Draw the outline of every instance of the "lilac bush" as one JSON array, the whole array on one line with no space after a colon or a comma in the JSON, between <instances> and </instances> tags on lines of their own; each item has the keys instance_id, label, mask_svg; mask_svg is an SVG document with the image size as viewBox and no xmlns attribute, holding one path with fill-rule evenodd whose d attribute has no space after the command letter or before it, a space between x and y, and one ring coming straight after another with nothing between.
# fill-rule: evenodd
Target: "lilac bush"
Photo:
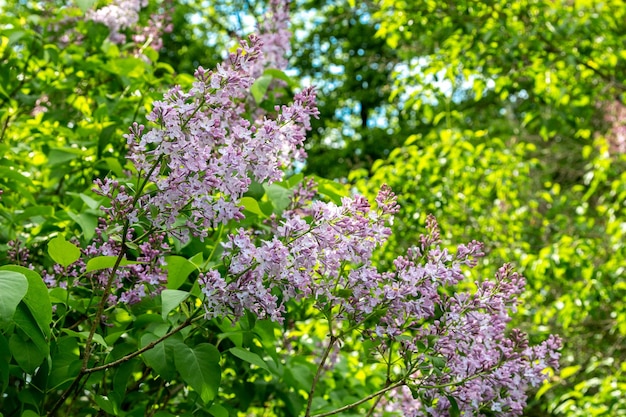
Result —
<instances>
[{"instance_id":1,"label":"lilac bush","mask_svg":"<svg viewBox=\"0 0 626 417\"><path fill-rule=\"evenodd\" d=\"M507 265L502 267L493 281L475 282L476 292L455 291L455 286L465 279L461 267L476 267L476 258L483 256L482 246L478 241L459 246L455 255L439 247L439 233L435 219L430 216L427 235L422 236L421 243L396 259L394 271L379 273L371 263L372 250L383 244L390 231L387 225L397 211L394 194L384 186L377 199L378 207L374 211L362 197L344 198L341 206L315 201L303 212L312 220L308 221L294 212L287 210L270 240L255 239L251 233L240 230L225 243L228 276L211 271L200 278L205 298L206 318L226 315L238 319L248 310L261 317L283 322L286 303L291 299L310 302L321 312L319 317L327 320L330 331L327 353L339 347L341 339L356 330L362 338L380 345L378 353L381 359L391 354L404 360L405 369L388 382L379 394L400 391L406 400L389 403L384 409L412 416L448 416L453 408L469 416L487 408L496 415L521 415L526 401L526 389L538 386L546 377L544 369L558 367L560 340L553 336L539 346L529 347L526 336L518 330L507 331L507 324L524 287L524 280Z\"/></svg>"},{"instance_id":2,"label":"lilac bush","mask_svg":"<svg viewBox=\"0 0 626 417\"><path fill-rule=\"evenodd\" d=\"M191 233L204 238L207 229L242 217L238 201L248 189L252 177L258 182L279 180L290 161L303 157L301 146L305 138L305 130L310 127L310 117L318 115L314 104L314 91L309 88L297 94L292 105L276 109L280 113L276 119L263 119L251 124L245 117L244 98L253 81L251 72L262 50L258 38L252 36L249 45L242 41L242 48L214 71L206 71L201 67L195 72L196 81L190 92L183 92L178 88L171 89L164 97L164 101L154 103L154 108L148 119L159 127L144 133L144 125L134 125L127 137L130 150L129 158L136 168L143 182L140 187L153 183L156 190L133 199L125 192L116 194L116 201L129 207L129 212L124 214L134 220L145 214L154 225L175 234L179 239L186 241ZM186 215L185 224L179 224L181 213Z\"/></svg>"},{"instance_id":3,"label":"lilac bush","mask_svg":"<svg viewBox=\"0 0 626 417\"><path fill-rule=\"evenodd\" d=\"M148 7L148 0L115 0L108 4L96 10L89 10L86 16L86 18L95 22L104 24L109 30L109 39L112 43L119 44L125 44L128 39L126 32L131 30L133 42L141 48L150 45L157 51L161 49L163 45L161 37L163 33L171 32L172 28L171 23L171 1L167 0L163 1L161 5L161 12L152 14L146 26L139 25L141 9Z\"/></svg>"},{"instance_id":4,"label":"lilac bush","mask_svg":"<svg viewBox=\"0 0 626 417\"><path fill-rule=\"evenodd\" d=\"M395 194L387 187L381 188L374 207L362 196L343 197L339 204L315 198L314 184L308 181L294 191L290 207L274 214L264 228L237 228L222 243L223 253L221 265L201 270L198 277L205 320L225 319L237 324L246 314L283 324L293 303L312 306L317 313L310 317L327 323L329 333L309 392L305 414L311 415L316 387L332 367L329 356L343 354L344 339L368 341L376 346L374 357L387 366L388 381L379 390L348 406L355 407L376 398L383 410L411 415L472 415L489 409L492 415L522 415L527 388L538 386L546 378L545 367L557 368L560 340L555 336L538 346L530 347L524 333L506 328L525 282L508 264L502 267L495 279L476 282L474 291L462 290L457 286L465 280L464 269L474 268L483 254L480 242L461 243L454 253L440 246L437 221L431 216L420 242L395 260L393 271L378 271L372 260L373 251L381 248L391 233L392 218L398 211ZM136 180L123 185L115 180L96 181L98 193L111 201L96 237L84 252L88 256L123 256L129 242L137 247L139 264L110 269L90 275L104 292L107 304L134 303L159 292L165 282L163 254L167 252L166 235L184 244L193 238L207 239L210 231L226 225L235 225L244 219L242 200L252 181L268 184L282 179L290 162L303 156L302 146L311 118L317 116L314 91L308 88L295 95L292 104L275 107L276 116L248 121L247 98L262 51L261 39L254 36L213 71L197 68L194 85L187 93L177 86L169 90L162 101L156 101L148 118L153 127L134 124L126 137Z\"/></svg>"},{"instance_id":5,"label":"lilac bush","mask_svg":"<svg viewBox=\"0 0 626 417\"><path fill-rule=\"evenodd\" d=\"M313 117L318 117L314 88L306 88L294 95L290 103L277 105L269 113L250 97L255 82L267 68L285 69L289 41L287 1L272 0L258 37L253 35L213 71L198 67L191 88L173 87L153 104L145 125L134 123L126 136L128 177L95 179L93 192L103 203L93 237L79 249L79 241L57 237L49 243L48 254L57 263L42 274L54 301L55 340L35 362L19 366L29 374L46 370L43 360L51 354L52 375L63 374L47 393L50 417L81 402L112 414L121 413L126 394L149 386L166 395L162 405L156 404L150 413L185 413L191 406L215 416L255 411L235 402L241 368L250 373L240 377L261 391L267 381L293 403L270 395L259 401L258 409L292 407L289 414L322 417L350 410L374 415L437 416L472 415L520 416L530 388L539 386L558 365L560 340L553 335L537 346L530 346L526 335L508 325L526 281L505 264L493 279L466 280L484 253L479 241L461 244L454 250L442 246L435 217L428 217L425 234L405 253L397 255L390 270L380 270L373 260L375 252L384 249L400 206L391 188L383 185L374 201L346 193L331 198L310 179L289 180L284 172L306 156L302 146ZM88 15L89 19L108 24L112 42L125 42L123 31L135 27L143 1L116 1ZM333 371L351 360L370 371L374 380L353 391L351 399L332 402ZM322 329L309 348L303 340L284 341L304 323ZM7 272L1 277L25 289L34 272L15 264L24 278ZM28 252L14 242L9 254L16 263L27 264ZM23 340L20 332L10 339L15 347ZM301 382L299 390L283 386ZM132 390L123 378L133 378ZM293 363L295 356L307 364Z\"/></svg>"},{"instance_id":6,"label":"lilac bush","mask_svg":"<svg viewBox=\"0 0 626 417\"><path fill-rule=\"evenodd\" d=\"M263 59L257 61L256 68L252 74L255 78L261 75L264 69L271 68L282 70L286 69L288 64L287 55L291 50L290 39L291 41L291 32L289 28L290 19L289 10L290 1L280 0L270 0L268 12L263 17L263 21L259 24L257 28L262 45Z\"/></svg>"}]
</instances>

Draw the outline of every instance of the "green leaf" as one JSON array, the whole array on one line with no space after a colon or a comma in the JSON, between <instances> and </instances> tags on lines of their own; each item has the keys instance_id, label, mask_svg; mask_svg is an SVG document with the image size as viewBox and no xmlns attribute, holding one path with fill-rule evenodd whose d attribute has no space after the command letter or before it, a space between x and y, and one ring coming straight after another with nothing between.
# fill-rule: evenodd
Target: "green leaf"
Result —
<instances>
[{"instance_id":1,"label":"green leaf","mask_svg":"<svg viewBox=\"0 0 626 417\"><path fill-rule=\"evenodd\" d=\"M162 316L165 321L169 313L174 309L180 305L185 299L189 297L190 293L185 291L175 290L166 289L161 292L162 308Z\"/></svg>"},{"instance_id":2,"label":"green leaf","mask_svg":"<svg viewBox=\"0 0 626 417\"><path fill-rule=\"evenodd\" d=\"M88 331L77 332L72 330L67 329L63 329L62 331L67 334L73 336L74 336L83 340L87 340L89 333ZM102 336L96 332L93 336L93 341L97 343L106 348L108 347L108 345Z\"/></svg>"},{"instance_id":3,"label":"green leaf","mask_svg":"<svg viewBox=\"0 0 626 417\"><path fill-rule=\"evenodd\" d=\"M46 356L46 353L41 351L38 347L29 340L26 340L16 332L9 338L9 346L13 357L19 366L28 374L32 374L38 366L42 363Z\"/></svg>"},{"instance_id":4,"label":"green leaf","mask_svg":"<svg viewBox=\"0 0 626 417\"><path fill-rule=\"evenodd\" d=\"M293 387L297 387L303 390L307 390L310 389L314 376L314 373L311 369L310 364L300 363L294 363L297 361L291 361L285 368L285 373L284 377L285 381L288 385Z\"/></svg>"},{"instance_id":5,"label":"green leaf","mask_svg":"<svg viewBox=\"0 0 626 417\"><path fill-rule=\"evenodd\" d=\"M10 179L16 182L19 182L22 187L28 187L33 185L31 180L14 169L4 166L0 166L0 176L4 179L8 180Z\"/></svg>"},{"instance_id":6,"label":"green leaf","mask_svg":"<svg viewBox=\"0 0 626 417\"><path fill-rule=\"evenodd\" d=\"M128 57L124 58L120 58L111 60L105 68L106 70L123 78L137 78L143 75L145 71L146 64L140 59L132 57Z\"/></svg>"},{"instance_id":7,"label":"green leaf","mask_svg":"<svg viewBox=\"0 0 626 417\"><path fill-rule=\"evenodd\" d=\"M109 414L116 416L120 414L117 404L113 401L109 397L101 395L95 395L94 399L97 405L104 411Z\"/></svg>"},{"instance_id":8,"label":"green leaf","mask_svg":"<svg viewBox=\"0 0 626 417\"><path fill-rule=\"evenodd\" d=\"M221 377L221 369L219 364L220 356L219 352L215 346L207 343L203 343L191 348L181 342L175 349L175 365L183 380L200 395L203 402L207 403L213 400L216 396L220 385Z\"/></svg>"},{"instance_id":9,"label":"green leaf","mask_svg":"<svg viewBox=\"0 0 626 417\"><path fill-rule=\"evenodd\" d=\"M28 279L28 289L23 299L42 332L47 339L50 335L50 327L52 320L52 306L48 290L40 275L36 272L22 266L10 265L0 266L0 270L7 271L11 271L22 274Z\"/></svg>"},{"instance_id":10,"label":"green leaf","mask_svg":"<svg viewBox=\"0 0 626 417\"><path fill-rule=\"evenodd\" d=\"M4 271L0 271L0 321L7 321L12 319L18 305L28 291L28 280L23 274L16 272L2 270Z\"/></svg>"},{"instance_id":11,"label":"green leaf","mask_svg":"<svg viewBox=\"0 0 626 417\"><path fill-rule=\"evenodd\" d=\"M271 184L269 185L263 185L266 194L268 198L278 213L279 213L286 209L289 205L291 201L292 191L277 184Z\"/></svg>"},{"instance_id":12,"label":"green leaf","mask_svg":"<svg viewBox=\"0 0 626 417\"><path fill-rule=\"evenodd\" d=\"M284 81L288 84L293 86L295 84L293 80L284 72L278 69L272 68L270 68L265 70L263 74Z\"/></svg>"},{"instance_id":13,"label":"green leaf","mask_svg":"<svg viewBox=\"0 0 626 417\"><path fill-rule=\"evenodd\" d=\"M124 170L122 166L118 160L116 158L108 157L109 158L104 158L103 160L106 164L109 170L119 177L123 177L124 175Z\"/></svg>"},{"instance_id":14,"label":"green leaf","mask_svg":"<svg viewBox=\"0 0 626 417\"><path fill-rule=\"evenodd\" d=\"M79 8L80 8L83 13L85 13L92 8L96 1L97 0L74 0L74 1Z\"/></svg>"},{"instance_id":15,"label":"green leaf","mask_svg":"<svg viewBox=\"0 0 626 417\"><path fill-rule=\"evenodd\" d=\"M25 303L21 302L16 309L13 320L20 330L24 332L31 340L34 345L47 356L49 352L49 343L36 320Z\"/></svg>"},{"instance_id":16,"label":"green leaf","mask_svg":"<svg viewBox=\"0 0 626 417\"><path fill-rule=\"evenodd\" d=\"M9 365L11 358L11 353L8 340L1 332L0 335L0 393L4 392L9 382Z\"/></svg>"},{"instance_id":17,"label":"green leaf","mask_svg":"<svg viewBox=\"0 0 626 417\"><path fill-rule=\"evenodd\" d=\"M197 267L197 268L201 266L204 262L203 254L204 253L201 252L197 253L187 260L191 263Z\"/></svg>"},{"instance_id":18,"label":"green leaf","mask_svg":"<svg viewBox=\"0 0 626 417\"><path fill-rule=\"evenodd\" d=\"M67 289L66 289L59 287L54 287L56 288L51 288L49 291L49 295L51 302L56 303L60 303L64 304L67 302L68 294Z\"/></svg>"},{"instance_id":19,"label":"green leaf","mask_svg":"<svg viewBox=\"0 0 626 417\"><path fill-rule=\"evenodd\" d=\"M57 236L48 242L48 252L51 258L57 263L64 267L68 266L75 262L79 259L81 254L80 249L73 244L67 241L61 236Z\"/></svg>"},{"instance_id":20,"label":"green leaf","mask_svg":"<svg viewBox=\"0 0 626 417\"><path fill-rule=\"evenodd\" d=\"M132 375L137 366L137 365L140 360L139 358L134 358L116 367L112 379L112 391L108 392L111 394L116 394L117 396L124 397L126 392L127 387L131 381L133 381Z\"/></svg>"},{"instance_id":21,"label":"green leaf","mask_svg":"<svg viewBox=\"0 0 626 417\"><path fill-rule=\"evenodd\" d=\"M554 385L547 381L544 381L544 382L541 387L537 390L535 397L537 399L541 398L544 394L552 388L553 388Z\"/></svg>"},{"instance_id":22,"label":"green leaf","mask_svg":"<svg viewBox=\"0 0 626 417\"><path fill-rule=\"evenodd\" d=\"M40 417L40 414L39 414L32 410L25 410L21 415L21 417Z\"/></svg>"},{"instance_id":23,"label":"green leaf","mask_svg":"<svg viewBox=\"0 0 626 417\"><path fill-rule=\"evenodd\" d=\"M264 218L268 217L261 209L256 199L249 197L245 196L247 197L243 197L240 201L240 203L244 208L245 210L249 212L257 215L262 218Z\"/></svg>"},{"instance_id":24,"label":"green leaf","mask_svg":"<svg viewBox=\"0 0 626 417\"><path fill-rule=\"evenodd\" d=\"M250 89L251 93L257 104L259 104L262 102L273 79L273 77L269 75L263 75L257 79L253 84Z\"/></svg>"},{"instance_id":25,"label":"green leaf","mask_svg":"<svg viewBox=\"0 0 626 417\"><path fill-rule=\"evenodd\" d=\"M231 354L251 364L253 364L269 372L270 371L267 365L263 359L257 354L244 349L238 347L234 347L229 350Z\"/></svg>"},{"instance_id":26,"label":"green leaf","mask_svg":"<svg viewBox=\"0 0 626 417\"><path fill-rule=\"evenodd\" d=\"M181 345L183 341L178 341L174 339L166 339L152 348L143 353L142 352L142 357L147 366L151 367L159 376L165 380L171 380L175 378L176 370L174 359L175 349ZM147 333L141 336L141 346L144 347L150 343L158 339L157 335L151 333Z\"/></svg>"},{"instance_id":27,"label":"green leaf","mask_svg":"<svg viewBox=\"0 0 626 417\"><path fill-rule=\"evenodd\" d=\"M289 188L293 188L299 184L301 183L304 178L304 174L300 173L291 176L282 182L283 183Z\"/></svg>"},{"instance_id":28,"label":"green leaf","mask_svg":"<svg viewBox=\"0 0 626 417\"><path fill-rule=\"evenodd\" d=\"M48 157L48 164L52 166L66 164L66 163L76 159L83 158L85 155L85 151L79 149L71 148L54 148L49 151Z\"/></svg>"},{"instance_id":29,"label":"green leaf","mask_svg":"<svg viewBox=\"0 0 626 417\"><path fill-rule=\"evenodd\" d=\"M64 385L71 383L79 372L82 365L78 352L79 352L78 341L73 337L63 336L58 338L53 349L51 349L51 368L48 382L51 390L57 389Z\"/></svg>"},{"instance_id":30,"label":"green leaf","mask_svg":"<svg viewBox=\"0 0 626 417\"><path fill-rule=\"evenodd\" d=\"M93 238L97 224L97 216L87 213L81 213L77 214L70 210L71 209L66 209L65 211L69 217L77 223L80 227L83 232L83 236L85 241L89 241Z\"/></svg>"},{"instance_id":31,"label":"green leaf","mask_svg":"<svg viewBox=\"0 0 626 417\"><path fill-rule=\"evenodd\" d=\"M196 270L198 268L194 264L184 257L178 256L170 256L165 258L167 273L167 288L171 290L178 289L186 280L190 273Z\"/></svg>"},{"instance_id":32,"label":"green leaf","mask_svg":"<svg viewBox=\"0 0 626 417\"><path fill-rule=\"evenodd\" d=\"M317 184L317 191L321 194L326 196L333 202L338 205L342 204L341 203L341 198L349 195L347 188L342 184L329 180L320 177L314 176L314 179Z\"/></svg>"},{"instance_id":33,"label":"green leaf","mask_svg":"<svg viewBox=\"0 0 626 417\"><path fill-rule=\"evenodd\" d=\"M449 395L445 395L450 403L450 408L448 409L448 413L450 417L458 417L460 416L460 412L458 404L456 400L453 396Z\"/></svg>"},{"instance_id":34,"label":"green leaf","mask_svg":"<svg viewBox=\"0 0 626 417\"><path fill-rule=\"evenodd\" d=\"M95 210L99 210L102 204L102 203L87 195L83 193L67 192L67 194L72 196L77 197L85 203L90 209Z\"/></svg>"},{"instance_id":35,"label":"green leaf","mask_svg":"<svg viewBox=\"0 0 626 417\"><path fill-rule=\"evenodd\" d=\"M90 259L87 263L86 268L86 272L91 272L96 270L100 270L104 269L113 268L117 260L118 256L100 256ZM119 266L125 266L139 264L142 262L132 261L122 259Z\"/></svg>"},{"instance_id":36,"label":"green leaf","mask_svg":"<svg viewBox=\"0 0 626 417\"><path fill-rule=\"evenodd\" d=\"M209 409L209 413L214 417L229 417L229 413L227 409L221 405L217 404L212 404L210 408Z\"/></svg>"},{"instance_id":37,"label":"green leaf","mask_svg":"<svg viewBox=\"0 0 626 417\"><path fill-rule=\"evenodd\" d=\"M563 368L560 372L560 378L565 379L566 379L577 373L581 368L581 365L573 365L575 366L570 366Z\"/></svg>"},{"instance_id":38,"label":"green leaf","mask_svg":"<svg viewBox=\"0 0 626 417\"><path fill-rule=\"evenodd\" d=\"M30 201L31 201L34 205L35 201L31 194L27 190L32 184L31 180L15 170L8 167L0 166L0 177L6 180L10 180L7 185L12 189L19 192Z\"/></svg>"},{"instance_id":39,"label":"green leaf","mask_svg":"<svg viewBox=\"0 0 626 417\"><path fill-rule=\"evenodd\" d=\"M32 219L36 218L40 218L44 220L53 216L54 216L54 208L50 206L45 206L38 205L29 207L20 212L15 216L15 220L20 221Z\"/></svg>"}]
</instances>

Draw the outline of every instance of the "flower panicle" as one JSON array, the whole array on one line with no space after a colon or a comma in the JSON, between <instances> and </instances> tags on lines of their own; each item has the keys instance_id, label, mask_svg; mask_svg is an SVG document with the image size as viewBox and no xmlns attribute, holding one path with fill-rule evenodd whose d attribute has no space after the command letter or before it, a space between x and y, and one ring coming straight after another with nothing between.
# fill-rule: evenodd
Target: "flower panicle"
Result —
<instances>
[{"instance_id":1,"label":"flower panicle","mask_svg":"<svg viewBox=\"0 0 626 417\"><path fill-rule=\"evenodd\" d=\"M240 48L214 70L196 69L194 86L187 92L178 87L171 88L161 101L156 101L148 118L156 126L150 130L134 123L126 137L130 150L128 157L151 190L132 201L135 205L130 216L135 220L145 215L156 229L167 231L185 243L191 236L206 237L208 230L231 220L242 220L243 214L239 202L253 180L260 182L280 181L283 177L283 170L296 160L304 158L303 144L312 117L318 117L314 89L308 88L295 95L292 105L278 106L276 118L264 117L251 123L246 116L245 99L254 80L254 63L261 58L261 39L253 35L246 41L241 41Z\"/></svg>"}]
</instances>

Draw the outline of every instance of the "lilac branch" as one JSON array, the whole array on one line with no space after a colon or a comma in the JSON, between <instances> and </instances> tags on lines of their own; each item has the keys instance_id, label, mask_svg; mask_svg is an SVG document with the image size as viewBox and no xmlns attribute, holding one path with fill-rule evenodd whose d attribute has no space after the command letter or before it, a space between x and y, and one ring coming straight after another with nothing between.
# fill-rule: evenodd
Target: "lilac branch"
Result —
<instances>
[{"instance_id":1,"label":"lilac branch","mask_svg":"<svg viewBox=\"0 0 626 417\"><path fill-rule=\"evenodd\" d=\"M337 340L337 337L331 334L328 344L323 353L322 357L315 375L311 385L307 402L307 405L305 413L305 417L309 417L316 388L318 382L321 377L325 363L334 345ZM329 320L329 328L331 327L331 323ZM332 328L331 331L332 334Z\"/></svg>"},{"instance_id":2,"label":"lilac branch","mask_svg":"<svg viewBox=\"0 0 626 417\"><path fill-rule=\"evenodd\" d=\"M324 417L333 415L349 410L370 400L383 395L384 394L389 391L399 387L405 385L404 380L394 383L374 393L367 396L362 399L355 402L331 411L313 415L310 417Z\"/></svg>"},{"instance_id":3,"label":"lilac branch","mask_svg":"<svg viewBox=\"0 0 626 417\"><path fill-rule=\"evenodd\" d=\"M202 316L193 318L198 310L178 326L169 332L140 349L129 354L119 359L109 363L91 368L86 369L83 373L89 374L108 369L123 363L151 349L158 344L169 338L195 322L203 318Z\"/></svg>"}]
</instances>

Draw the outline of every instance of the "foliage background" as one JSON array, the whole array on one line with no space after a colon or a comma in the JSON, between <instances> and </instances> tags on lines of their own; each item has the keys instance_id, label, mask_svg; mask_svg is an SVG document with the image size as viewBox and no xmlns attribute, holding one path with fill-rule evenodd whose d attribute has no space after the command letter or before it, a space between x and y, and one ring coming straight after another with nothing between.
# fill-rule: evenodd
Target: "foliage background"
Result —
<instances>
[{"instance_id":1,"label":"foliage background","mask_svg":"<svg viewBox=\"0 0 626 417\"><path fill-rule=\"evenodd\" d=\"M459 236L486 242L492 256L488 258L492 269L506 258L518 266L530 282L519 324L535 338L549 331L565 336L564 369L553 383L541 390L526 415L622 415L626 414L624 367L624 292L626 212L625 134L626 50L623 20L626 11L623 2L569 1L408 2L386 1L366 3L335 2L311 2L321 23L302 44L308 55L303 73L309 73L311 68L341 66L343 70L330 77L330 91L346 100L332 99L325 114L336 115L337 125L326 123L313 138L309 170L345 178L366 196L384 182L400 194L402 208L388 252L412 245L427 214L435 213L449 242ZM359 113L368 108L368 123L359 123ZM374 40L361 25L375 31ZM379 101L369 104L358 97Z\"/></svg>"},{"instance_id":2,"label":"foliage background","mask_svg":"<svg viewBox=\"0 0 626 417\"><path fill-rule=\"evenodd\" d=\"M529 282L518 324L536 341L558 332L565 340L561 373L534 395L526 415L626 416L626 317L625 250L626 218L626 43L626 7L622 1L446 1L297 1L292 5L295 35L290 65L292 75L319 86L321 116L311 136L305 172L339 179L372 199L380 185L387 182L402 199L393 237L377 260L383 266L391 260L385 254L403 250L415 242L429 213L436 214L447 243L463 238L484 241L491 255L482 267L493 272L504 261L513 261ZM231 45L233 37L248 34L267 5L262 2L219 1L214 4L199 1L150 3L148 11L171 10L173 31L165 36L162 51L144 50L147 59L129 56L123 48L107 42L107 28L80 18L93 2L6 2L0 20L0 171L1 257L9 250L8 241L17 241L30 249L32 258L52 267L45 246L52 236L69 231L84 243L92 239L101 202L90 192L92 180L110 173L122 176L125 127L145 118L151 102L161 96L165 85L190 85L190 74L198 64L211 68ZM231 391L247 402L245 383L254 383L257 394L277 390L295 410L297 399L286 387L263 386L262 380L252 377ZM311 377L305 362L292 365L294 382ZM241 346L254 347L252 329L241 329ZM337 370L336 386L355 384ZM236 372L255 372L250 369L232 369ZM22 398L38 394L24 391ZM68 349L60 341L57 350Z\"/></svg>"}]
</instances>

